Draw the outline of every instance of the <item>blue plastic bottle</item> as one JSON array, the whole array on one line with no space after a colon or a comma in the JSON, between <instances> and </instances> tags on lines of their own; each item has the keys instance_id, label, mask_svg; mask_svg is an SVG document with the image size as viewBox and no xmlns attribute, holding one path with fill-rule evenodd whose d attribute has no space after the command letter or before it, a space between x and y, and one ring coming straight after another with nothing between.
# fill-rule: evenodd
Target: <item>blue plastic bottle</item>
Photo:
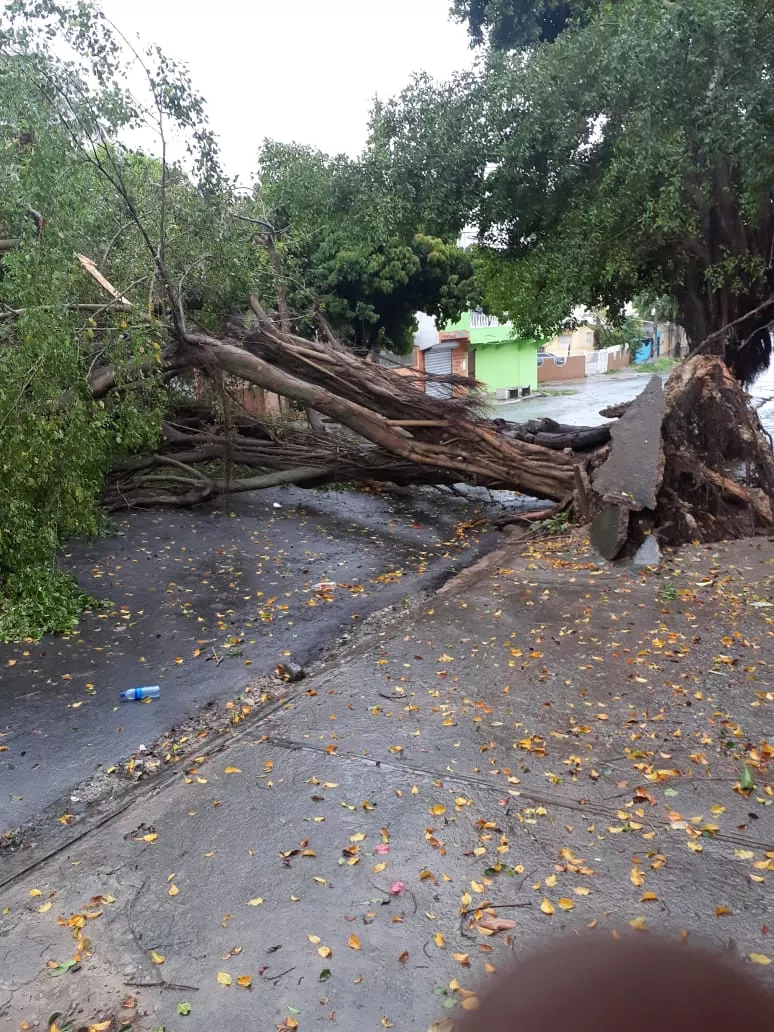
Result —
<instances>
[{"instance_id":1,"label":"blue plastic bottle","mask_svg":"<svg viewBox=\"0 0 774 1032\"><path fill-rule=\"evenodd\" d=\"M126 690L120 692L120 699L123 701L142 700L146 698L152 698L160 696L160 688L157 684L156 686L150 686L138 687Z\"/></svg>"}]
</instances>

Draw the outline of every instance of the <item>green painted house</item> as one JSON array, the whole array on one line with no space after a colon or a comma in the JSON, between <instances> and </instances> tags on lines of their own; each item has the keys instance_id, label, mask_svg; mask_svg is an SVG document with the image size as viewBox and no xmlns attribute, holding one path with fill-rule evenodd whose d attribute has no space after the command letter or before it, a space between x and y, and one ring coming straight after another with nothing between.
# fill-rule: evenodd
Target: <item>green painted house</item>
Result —
<instances>
[{"instance_id":1,"label":"green painted house","mask_svg":"<svg viewBox=\"0 0 774 1032\"><path fill-rule=\"evenodd\" d=\"M440 335L441 341L467 338L469 354L469 374L485 384L488 392L497 393L503 398L509 396L505 392L518 396L527 388L531 391L536 390L538 381L537 364L537 354L540 342L536 340L514 337L511 323L501 323L495 318L476 311L465 312L458 323L448 324Z\"/></svg>"}]
</instances>

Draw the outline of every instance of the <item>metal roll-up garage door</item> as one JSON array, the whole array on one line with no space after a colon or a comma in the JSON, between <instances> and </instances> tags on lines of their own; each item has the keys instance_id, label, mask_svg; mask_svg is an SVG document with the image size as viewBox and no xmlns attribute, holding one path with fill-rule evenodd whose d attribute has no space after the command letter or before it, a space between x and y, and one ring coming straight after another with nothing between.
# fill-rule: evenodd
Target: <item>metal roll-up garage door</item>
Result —
<instances>
[{"instance_id":1,"label":"metal roll-up garage door","mask_svg":"<svg viewBox=\"0 0 774 1032\"><path fill-rule=\"evenodd\" d=\"M425 372L436 374L450 374L452 370L452 359L451 348L442 348L434 347L425 352ZM433 397L445 399L451 397L452 390L450 385L435 383L428 380L425 385L427 394Z\"/></svg>"}]
</instances>

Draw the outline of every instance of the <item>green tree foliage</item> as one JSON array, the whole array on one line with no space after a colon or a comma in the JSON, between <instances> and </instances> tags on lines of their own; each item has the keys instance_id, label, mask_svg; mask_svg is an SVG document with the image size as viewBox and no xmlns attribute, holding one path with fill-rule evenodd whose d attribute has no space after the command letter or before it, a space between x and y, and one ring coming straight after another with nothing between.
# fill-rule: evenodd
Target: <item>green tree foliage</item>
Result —
<instances>
[{"instance_id":1,"label":"green tree foliage","mask_svg":"<svg viewBox=\"0 0 774 1032\"><path fill-rule=\"evenodd\" d=\"M678 4L655 0L623 0L578 30L569 30L525 63L509 56L492 66L493 82L510 97L524 92L520 117L501 122L502 160L491 179L491 196L483 225L491 240L501 242L516 261L513 271L523 309L536 320L557 309L557 303L617 309L640 292L674 295L680 318L693 344L754 309L771 294L774 278L770 250L774 219L771 160L774 143L774 83L769 72L774 15L755 0L694 0ZM730 346L728 358L743 380L753 376L770 355L766 318L740 326L744 347Z\"/></svg>"},{"instance_id":2,"label":"green tree foliage","mask_svg":"<svg viewBox=\"0 0 774 1032\"><path fill-rule=\"evenodd\" d=\"M488 3L459 1L453 11L468 18L475 40L486 30L491 43L478 86L467 95L474 110L467 117L481 126L478 145L491 161L479 203L472 207L464 193L460 198L461 217L474 217L486 246L485 275L489 306L508 311L523 333L549 332L579 305L616 312L638 294L674 297L679 318L694 346L732 321L741 319L727 339L726 357L740 379L750 380L768 360L770 309L755 311L774 291L771 241L774 234L774 76L771 63L774 12L765 0L629 0L566 5L497 0ZM443 125L430 90L421 120L426 126ZM407 154L398 111L392 116L393 152ZM537 16L560 15L556 24L529 23L533 11ZM459 135L455 159L469 143ZM419 150L423 137L410 129ZM414 154L413 169L421 167L420 154Z\"/></svg>"},{"instance_id":3,"label":"green tree foliage","mask_svg":"<svg viewBox=\"0 0 774 1032\"><path fill-rule=\"evenodd\" d=\"M320 310L336 331L359 350L386 347L400 354L410 351L415 312L422 310L442 321L456 319L477 295L472 264L462 251L447 239L421 231L423 227L405 196L393 190L376 154L357 161L343 155L332 157L308 147L267 142L261 150L255 204L271 227L286 284L288 305L302 329L313 326L314 312Z\"/></svg>"},{"instance_id":4,"label":"green tree foliage","mask_svg":"<svg viewBox=\"0 0 774 1032\"><path fill-rule=\"evenodd\" d=\"M488 159L489 133L480 116L485 98L485 85L478 74L467 72L453 76L448 82L436 83L425 73L415 75L397 97L385 101L377 100L372 111L367 156L376 168L393 210L401 213L402 220L412 226L421 226L425 233L455 240L464 228L469 214L475 210L484 192L484 178Z\"/></svg>"},{"instance_id":5,"label":"green tree foliage","mask_svg":"<svg viewBox=\"0 0 774 1032\"><path fill-rule=\"evenodd\" d=\"M598 0L452 0L452 14L457 20L467 23L472 45L480 45L486 40L492 47L503 50L524 48L538 42L551 42L570 25L580 23L589 11L599 6Z\"/></svg>"},{"instance_id":6,"label":"green tree foliage","mask_svg":"<svg viewBox=\"0 0 774 1032\"><path fill-rule=\"evenodd\" d=\"M122 86L120 51L106 24L89 5L9 4L0 39L0 235L5 239L0 265L0 637L19 637L68 627L84 601L76 585L56 568L55 549L68 536L99 532L104 522L98 502L106 473L117 459L154 446L160 430L164 397L160 368L161 344L152 315L165 300L158 273L160 255L187 303L212 321L234 287L234 276L223 272L234 246L231 223L225 224L223 188L200 103L184 76L160 57L148 69L152 97L150 108L142 108ZM120 140L150 116L187 132L195 176L127 149ZM75 253L87 255L120 292L136 302L131 309L112 301L74 257ZM114 369L120 389L95 399L88 379L95 368ZM53 36L76 45L67 61L46 56Z\"/></svg>"},{"instance_id":7,"label":"green tree foliage","mask_svg":"<svg viewBox=\"0 0 774 1032\"><path fill-rule=\"evenodd\" d=\"M630 315L617 322L603 322L599 328L599 348L606 348L618 345L631 350L635 349L643 335L643 328L641 319L635 315Z\"/></svg>"}]
</instances>

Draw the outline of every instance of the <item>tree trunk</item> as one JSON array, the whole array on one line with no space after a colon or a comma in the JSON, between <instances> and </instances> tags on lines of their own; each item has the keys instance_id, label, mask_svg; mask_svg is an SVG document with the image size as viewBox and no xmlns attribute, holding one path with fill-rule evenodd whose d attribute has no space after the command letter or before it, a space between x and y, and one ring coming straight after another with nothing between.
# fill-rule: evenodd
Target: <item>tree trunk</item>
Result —
<instances>
[{"instance_id":1,"label":"tree trunk","mask_svg":"<svg viewBox=\"0 0 774 1032\"><path fill-rule=\"evenodd\" d=\"M678 294L679 319L685 330L689 341L689 354L714 354L722 357L733 374L741 383L750 384L769 364L772 349L770 328L774 319L774 296L757 294L731 296L727 291L711 294L704 285L700 291L695 286ZM774 291L774 276L769 290Z\"/></svg>"}]
</instances>

